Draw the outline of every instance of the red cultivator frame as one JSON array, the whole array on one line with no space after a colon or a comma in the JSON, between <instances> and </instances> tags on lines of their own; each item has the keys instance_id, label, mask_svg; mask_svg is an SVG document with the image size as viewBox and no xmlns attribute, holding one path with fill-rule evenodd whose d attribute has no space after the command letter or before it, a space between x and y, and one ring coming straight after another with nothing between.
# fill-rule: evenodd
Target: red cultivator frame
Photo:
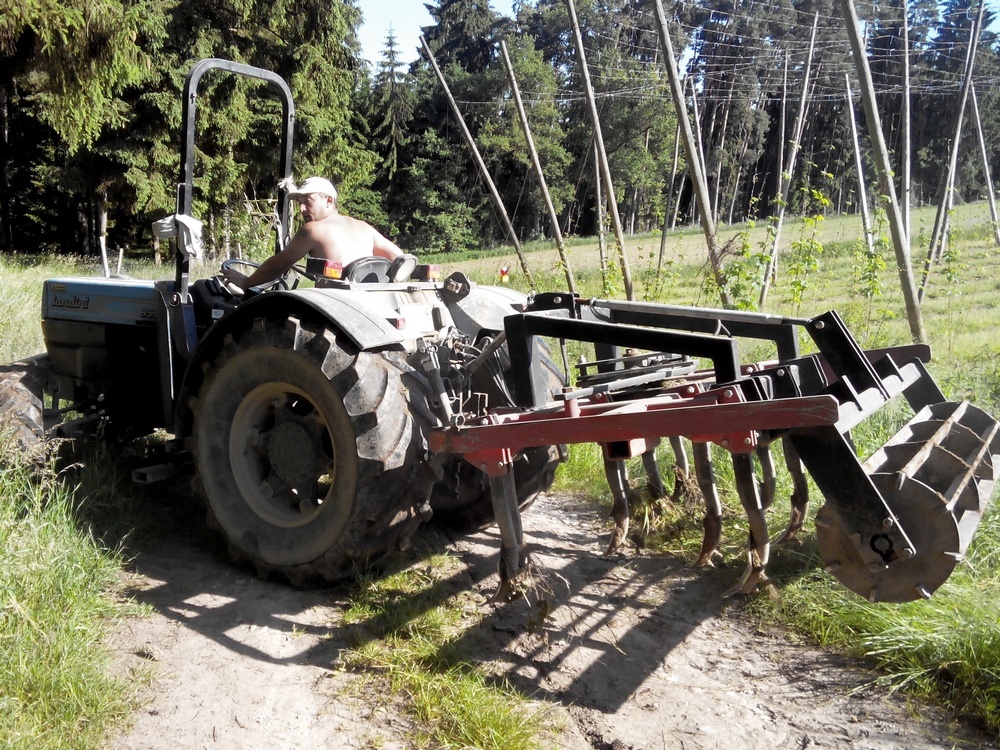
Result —
<instances>
[{"instance_id":1,"label":"red cultivator frame","mask_svg":"<svg viewBox=\"0 0 1000 750\"><path fill-rule=\"evenodd\" d=\"M612 546L624 539L628 512L622 460L647 453L664 437L692 440L701 488L707 493L706 535L700 562L709 560L718 541L720 508L714 493L708 447L714 443L731 453L738 495L750 521L749 566L735 590L750 591L763 578L771 544L764 513L773 499L773 469L767 447L780 438L796 485L792 524L783 539L800 529L806 501L805 465L827 502L816 516L817 536L825 569L849 588L872 601L900 602L931 596L961 560L993 493L995 456L1000 448L997 420L966 402L948 402L925 368L931 352L922 344L863 352L834 311L807 320L757 313L578 298L570 294L536 295L525 312L505 319L505 335L514 371L517 408L460 415L431 433L433 451L459 454L490 477L495 514L502 537L501 594L509 591L524 564L522 532L511 467L517 453L528 447L593 441L602 445L615 500L616 531ZM596 361L582 366L578 384L549 402L542 383L534 382L535 336L593 343ZM901 394L915 416L866 462L860 463L851 440L851 429ZM778 359L761 366L740 363L737 341L741 338L773 341ZM808 332L818 353L800 356L799 329ZM751 455L760 455L765 481L758 484ZM693 357L711 360L711 370L694 370ZM622 347L655 354L620 356Z\"/></svg>"}]
</instances>

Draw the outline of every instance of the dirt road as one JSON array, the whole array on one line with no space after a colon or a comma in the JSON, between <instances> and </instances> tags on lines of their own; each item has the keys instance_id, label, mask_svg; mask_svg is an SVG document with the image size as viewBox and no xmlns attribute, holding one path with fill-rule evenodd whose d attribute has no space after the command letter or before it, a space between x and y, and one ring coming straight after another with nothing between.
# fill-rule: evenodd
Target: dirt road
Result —
<instances>
[{"instance_id":1,"label":"dirt road","mask_svg":"<svg viewBox=\"0 0 1000 750\"><path fill-rule=\"evenodd\" d=\"M493 529L441 541L464 569L445 584L448 591L475 591L484 619L463 636L466 645L530 699L550 705L558 733L538 746L572 750L702 750L812 748L936 750L940 748L997 748L995 742L969 728L949 724L940 712L904 703L868 686L872 676L838 657L796 643L781 634L755 632L740 613L740 603L720 598L734 574L731 570L692 570L674 558L638 554L612 561L598 557L607 529L596 511L566 498L543 496L524 517L526 536L556 605L542 629L531 629L531 610L523 600L499 608L484 602L495 587L495 556L500 540ZM354 690L360 677L337 668L340 651L348 646L349 631L341 625L337 590L299 592L281 584L263 582L217 558L196 524L166 513L162 538L137 558L125 588L156 611L152 617L127 621L113 640L124 669L148 676L147 703L137 714L131 731L109 743L116 750L199 748L279 750L289 747L409 749L410 721L378 697Z\"/></svg>"}]
</instances>

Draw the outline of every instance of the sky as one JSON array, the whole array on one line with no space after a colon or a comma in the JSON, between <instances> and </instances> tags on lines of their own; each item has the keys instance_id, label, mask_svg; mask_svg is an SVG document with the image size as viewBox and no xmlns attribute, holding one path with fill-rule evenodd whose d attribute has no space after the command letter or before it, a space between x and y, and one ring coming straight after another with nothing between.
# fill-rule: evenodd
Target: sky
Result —
<instances>
[{"instance_id":1,"label":"sky","mask_svg":"<svg viewBox=\"0 0 1000 750\"><path fill-rule=\"evenodd\" d=\"M431 17L426 9L424 0L359 0L358 5L362 11L364 20L359 32L359 39L364 57L374 65L380 58L385 45L386 34L391 24L403 62L410 63L419 56L419 38L422 27L430 25ZM508 16L512 15L512 0L490 0L490 4L497 12Z\"/></svg>"}]
</instances>

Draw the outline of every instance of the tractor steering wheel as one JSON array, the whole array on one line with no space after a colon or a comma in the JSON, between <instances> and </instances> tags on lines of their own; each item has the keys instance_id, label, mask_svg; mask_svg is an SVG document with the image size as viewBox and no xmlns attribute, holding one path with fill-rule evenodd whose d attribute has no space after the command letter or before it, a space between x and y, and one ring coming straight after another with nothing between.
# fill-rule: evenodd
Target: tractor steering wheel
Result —
<instances>
[{"instance_id":1,"label":"tractor steering wheel","mask_svg":"<svg viewBox=\"0 0 1000 750\"><path fill-rule=\"evenodd\" d=\"M261 292L276 289L288 290L288 284L285 277L282 276L270 282L250 288L257 292ZM221 270L228 270L239 265L246 266L254 269L259 268L261 264L253 261L236 258L230 258L223 261L221 265ZM233 291L224 279L223 282L230 291Z\"/></svg>"}]
</instances>

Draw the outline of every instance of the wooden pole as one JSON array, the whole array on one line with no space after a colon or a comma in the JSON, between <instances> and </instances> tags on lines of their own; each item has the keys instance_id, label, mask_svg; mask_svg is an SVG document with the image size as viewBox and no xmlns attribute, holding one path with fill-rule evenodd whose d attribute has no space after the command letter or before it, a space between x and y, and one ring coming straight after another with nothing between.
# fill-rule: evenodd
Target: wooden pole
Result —
<instances>
[{"instance_id":1,"label":"wooden pole","mask_svg":"<svg viewBox=\"0 0 1000 750\"><path fill-rule=\"evenodd\" d=\"M707 165L704 147L704 133L702 129L702 125L700 111L697 94L694 81L690 79L686 79L691 93L691 104L693 120L693 129L697 146L697 154L700 161L702 174L705 175L707 184Z\"/></svg>"},{"instance_id":2,"label":"wooden pole","mask_svg":"<svg viewBox=\"0 0 1000 750\"><path fill-rule=\"evenodd\" d=\"M662 268L665 255L666 241L667 231L674 225L671 221L671 207L674 196L674 189L679 161L680 133L680 126L678 122L675 134L675 139L671 172L669 181L667 185L667 200L665 208L663 227L660 244L657 267L658 273ZM679 189L678 191L677 201L679 202Z\"/></svg>"},{"instance_id":3,"label":"wooden pole","mask_svg":"<svg viewBox=\"0 0 1000 750\"><path fill-rule=\"evenodd\" d=\"M724 107L723 117L720 130L719 145L714 149L717 156L717 162L716 169L717 175L714 189L713 204L714 216L717 223L720 219L719 201L722 185L722 178L723 156L727 138L728 121L732 106L732 101L735 84L735 76L732 81L729 89ZM726 176L731 178L733 170L729 169Z\"/></svg>"},{"instance_id":4,"label":"wooden pole","mask_svg":"<svg viewBox=\"0 0 1000 750\"><path fill-rule=\"evenodd\" d=\"M500 47L522 127L530 154L532 166L539 184L548 213L559 256L566 276L569 292L576 293L573 271L567 253L557 214L548 188L523 104L519 88L505 42L501 40Z\"/></svg>"},{"instance_id":5,"label":"wooden pole","mask_svg":"<svg viewBox=\"0 0 1000 750\"><path fill-rule=\"evenodd\" d=\"M595 204L599 259L603 285L607 288L608 284L608 272L607 261L608 257L605 228L606 224L605 198L601 184L601 171L599 163L598 148L595 141L593 145L595 192Z\"/></svg>"},{"instance_id":6,"label":"wooden pole","mask_svg":"<svg viewBox=\"0 0 1000 750\"><path fill-rule=\"evenodd\" d=\"M982 127L976 92L973 84L970 90L981 153L983 160L984 173L996 244L1000 247L1000 221L998 221L998 213L986 143Z\"/></svg>"},{"instance_id":7,"label":"wooden pole","mask_svg":"<svg viewBox=\"0 0 1000 750\"><path fill-rule=\"evenodd\" d=\"M903 223L892 175L892 169L878 111L874 88L867 56L858 28L859 22L852 0L840 0L843 15L846 22L846 28L861 87L861 95L873 148L881 193L888 199L887 213L889 227L895 251L902 292L906 308L911 337L915 342L926 343L926 336L916 292L911 264L909 242Z\"/></svg>"},{"instance_id":8,"label":"wooden pole","mask_svg":"<svg viewBox=\"0 0 1000 750\"><path fill-rule=\"evenodd\" d=\"M785 170L785 151L787 127L786 121L787 113L788 89L788 54L786 49L783 56L783 68L782 99L780 111L779 126L778 173L779 187Z\"/></svg>"},{"instance_id":9,"label":"wooden pole","mask_svg":"<svg viewBox=\"0 0 1000 750\"><path fill-rule=\"evenodd\" d=\"M979 11L970 31L969 44L967 51L963 82L949 162L944 193L938 207L937 217L928 250L918 294L918 302L922 302L933 263L939 258L946 241L948 218L953 198L953 193L964 115L972 83L972 75L974 67L985 3L981 1Z\"/></svg>"},{"instance_id":10,"label":"wooden pole","mask_svg":"<svg viewBox=\"0 0 1000 750\"><path fill-rule=\"evenodd\" d=\"M710 198L698 147L687 114L686 102L672 47L665 12L661 0L655 0L655 7L658 21L657 27L664 54L664 63L669 80L676 113L679 122L688 164L688 172L692 182L706 240L709 258L723 305L731 305L731 300L724 286L724 279L717 233L717 228L712 215Z\"/></svg>"},{"instance_id":11,"label":"wooden pole","mask_svg":"<svg viewBox=\"0 0 1000 750\"><path fill-rule=\"evenodd\" d=\"M903 42L904 46L903 69L903 95L901 111L902 145L900 152L901 170L901 210L903 223L907 238L911 237L912 176L911 105L909 50L909 33L908 4L907 0L903 0Z\"/></svg>"},{"instance_id":12,"label":"wooden pole","mask_svg":"<svg viewBox=\"0 0 1000 750\"><path fill-rule=\"evenodd\" d=\"M443 88L452 110L458 121L462 132L478 167L489 189L495 204L503 220L520 261L522 269L532 288L536 288L536 283L528 267L525 256L503 201L484 162L446 81L425 38L421 34L420 41L422 48Z\"/></svg>"},{"instance_id":13,"label":"wooden pole","mask_svg":"<svg viewBox=\"0 0 1000 750\"><path fill-rule=\"evenodd\" d=\"M801 143L801 137L805 122L816 33L818 25L818 13L815 13L804 74L801 97L795 123L793 127L793 135L787 167L783 167L780 177L777 204L777 214L774 225L773 243L765 269L758 301L760 310L764 307L771 282L776 270L779 252L778 246L792 180Z\"/></svg>"},{"instance_id":14,"label":"wooden pole","mask_svg":"<svg viewBox=\"0 0 1000 750\"><path fill-rule=\"evenodd\" d=\"M850 84L849 75L845 73L845 80L847 95L847 108L849 113L855 159L855 166L857 174L859 199L864 233L867 247L869 254L874 254L872 228L861 154L851 88Z\"/></svg>"},{"instance_id":15,"label":"wooden pole","mask_svg":"<svg viewBox=\"0 0 1000 750\"><path fill-rule=\"evenodd\" d=\"M581 78L583 82L591 116L603 185L608 203L618 250L618 257L627 299L634 300L634 292L630 270L626 253L626 247L619 209L614 190L611 173L600 124L600 120L593 89L591 84L583 41L575 6L574 0L565 0L568 9L576 46Z\"/></svg>"}]
</instances>

